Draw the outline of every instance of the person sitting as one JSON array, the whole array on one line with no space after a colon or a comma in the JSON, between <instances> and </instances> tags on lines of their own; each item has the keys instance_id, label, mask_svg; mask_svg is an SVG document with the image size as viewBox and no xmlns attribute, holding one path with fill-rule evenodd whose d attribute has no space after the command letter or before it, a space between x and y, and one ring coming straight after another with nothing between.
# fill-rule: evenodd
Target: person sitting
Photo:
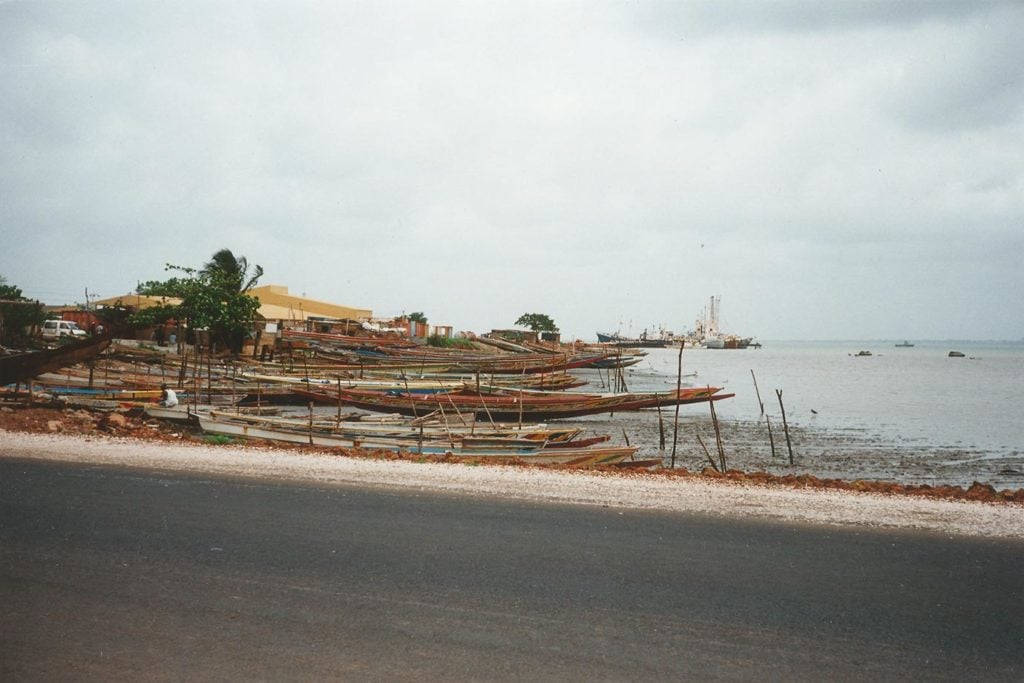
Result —
<instances>
[{"instance_id":1,"label":"person sitting","mask_svg":"<svg viewBox=\"0 0 1024 683\"><path fill-rule=\"evenodd\" d=\"M178 405L178 400L175 391L169 388L167 384L162 384L161 387L162 393L158 404L164 407L171 408Z\"/></svg>"}]
</instances>

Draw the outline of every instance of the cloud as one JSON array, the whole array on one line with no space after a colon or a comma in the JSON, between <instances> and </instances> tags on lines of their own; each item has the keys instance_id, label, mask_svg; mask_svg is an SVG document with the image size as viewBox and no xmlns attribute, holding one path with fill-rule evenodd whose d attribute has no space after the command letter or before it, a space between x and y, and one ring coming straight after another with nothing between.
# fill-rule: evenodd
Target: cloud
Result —
<instances>
[{"instance_id":1,"label":"cloud","mask_svg":"<svg viewBox=\"0 0 1024 683\"><path fill-rule=\"evenodd\" d=\"M938 296L989 302L988 336L1021 337L1020 323L994 313L1007 303L987 294L988 282L1018 290L1022 282L1005 255L1021 252L1023 94L1013 75L1023 11L1014 3L577 3L169 4L41 2L0 4L0 218L5 244L0 271L17 285L72 301L85 284L107 296L161 275L164 262L198 265L223 246L265 267L267 282L384 313L423 310L433 321L471 330L508 326L523 312L549 312L567 333L586 337L621 320L680 328L690 324L710 294L720 294L736 330L770 336L915 336L900 320L907 307L875 311L885 286L906 292L908 305ZM920 329L963 328L976 313L921 304ZM58 266L58 279L31 266L42 256Z\"/></svg>"}]
</instances>

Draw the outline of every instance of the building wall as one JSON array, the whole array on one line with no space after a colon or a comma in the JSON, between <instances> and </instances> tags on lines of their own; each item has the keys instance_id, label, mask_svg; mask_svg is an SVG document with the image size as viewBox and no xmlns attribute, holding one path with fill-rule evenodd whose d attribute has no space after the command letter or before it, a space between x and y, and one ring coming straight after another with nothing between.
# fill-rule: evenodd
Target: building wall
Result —
<instances>
[{"instance_id":1,"label":"building wall","mask_svg":"<svg viewBox=\"0 0 1024 683\"><path fill-rule=\"evenodd\" d=\"M340 319L369 320L372 316L372 310L344 306L290 294L286 286L276 285L268 285L251 289L248 293L259 300L261 304L272 308L275 314L266 317L274 319L280 319L280 310L285 309L294 312L295 319L304 319L308 316L313 316Z\"/></svg>"}]
</instances>

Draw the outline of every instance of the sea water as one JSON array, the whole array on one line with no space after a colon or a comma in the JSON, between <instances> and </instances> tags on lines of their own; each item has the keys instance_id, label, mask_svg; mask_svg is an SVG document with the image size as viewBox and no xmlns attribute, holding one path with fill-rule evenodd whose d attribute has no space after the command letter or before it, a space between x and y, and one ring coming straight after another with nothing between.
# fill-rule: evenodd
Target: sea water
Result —
<instances>
[{"instance_id":1,"label":"sea water","mask_svg":"<svg viewBox=\"0 0 1024 683\"><path fill-rule=\"evenodd\" d=\"M909 445L919 449L965 449L984 457L999 458L1024 452L1024 343L945 341L916 342L913 347L895 347L899 340L882 341L766 342L762 348L713 350L685 347L682 354L683 384L721 386L736 397L716 403L716 412L723 419L758 420L761 413L754 377L766 412L774 423L782 419L777 390L781 391L788 423L823 429L857 429L889 443ZM667 390L675 387L679 355L677 348L651 349L641 362L627 370L626 379L630 391ZM965 353L964 358L949 358L951 349ZM871 351L871 356L857 356L859 351Z\"/></svg>"}]
</instances>

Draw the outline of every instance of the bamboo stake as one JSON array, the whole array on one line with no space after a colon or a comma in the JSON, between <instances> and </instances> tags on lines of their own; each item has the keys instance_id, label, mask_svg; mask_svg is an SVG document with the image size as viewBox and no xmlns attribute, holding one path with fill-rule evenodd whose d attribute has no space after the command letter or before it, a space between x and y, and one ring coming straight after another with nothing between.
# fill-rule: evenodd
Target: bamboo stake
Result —
<instances>
[{"instance_id":1,"label":"bamboo stake","mask_svg":"<svg viewBox=\"0 0 1024 683\"><path fill-rule=\"evenodd\" d=\"M758 386L755 375L753 369L750 370L752 376L756 394L759 403L760 409L760 414L764 416L764 404L760 396Z\"/></svg>"},{"instance_id":2,"label":"bamboo stake","mask_svg":"<svg viewBox=\"0 0 1024 683\"><path fill-rule=\"evenodd\" d=\"M771 449L771 453L773 460L776 456L776 453L773 435L772 429L770 421L770 416L765 415L770 443Z\"/></svg>"},{"instance_id":3,"label":"bamboo stake","mask_svg":"<svg viewBox=\"0 0 1024 683\"><path fill-rule=\"evenodd\" d=\"M342 394L341 377L339 374L337 385L337 398L338 402L337 409L337 423L340 428L342 408L342 399L341 401Z\"/></svg>"},{"instance_id":4,"label":"bamboo stake","mask_svg":"<svg viewBox=\"0 0 1024 683\"><path fill-rule=\"evenodd\" d=\"M793 466L794 462L794 458L791 443L785 411L782 399L782 390L776 390L776 392L781 411L786 439L790 466Z\"/></svg>"},{"instance_id":5,"label":"bamboo stake","mask_svg":"<svg viewBox=\"0 0 1024 683\"><path fill-rule=\"evenodd\" d=\"M261 416L262 402L261 383L261 379L257 377L257 416Z\"/></svg>"},{"instance_id":6,"label":"bamboo stake","mask_svg":"<svg viewBox=\"0 0 1024 683\"><path fill-rule=\"evenodd\" d=\"M674 423L673 438L673 445L671 457L671 468L675 469L676 457L676 452L678 437L679 399L679 393L681 390L682 366L682 358L685 342L681 342L678 358L677 388Z\"/></svg>"}]
</instances>

